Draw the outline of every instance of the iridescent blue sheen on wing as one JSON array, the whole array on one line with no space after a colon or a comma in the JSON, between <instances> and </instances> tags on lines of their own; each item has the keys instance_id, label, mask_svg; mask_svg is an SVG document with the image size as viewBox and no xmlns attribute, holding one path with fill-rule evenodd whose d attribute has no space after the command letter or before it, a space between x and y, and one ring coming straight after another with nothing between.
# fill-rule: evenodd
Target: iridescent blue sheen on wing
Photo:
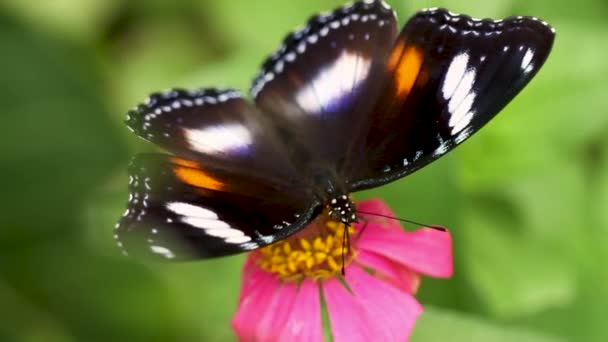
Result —
<instances>
[{"instance_id":1,"label":"iridescent blue sheen on wing","mask_svg":"<svg viewBox=\"0 0 608 342\"><path fill-rule=\"evenodd\" d=\"M285 183L294 182L297 178L298 172L291 163L285 146L274 131L268 124L263 114L238 91L229 89L225 90L208 88L190 91L181 89L176 89L150 95L145 102L128 112L126 123L129 128L142 138L151 142L168 151L180 156L195 160L203 160L218 167L231 169L245 166L250 168L250 172L265 178L271 178Z\"/></svg>"},{"instance_id":2,"label":"iridescent blue sheen on wing","mask_svg":"<svg viewBox=\"0 0 608 342\"><path fill-rule=\"evenodd\" d=\"M397 34L397 25L394 11L382 1L360 1L337 9L332 12L312 17L304 28L289 35L279 50L265 62L260 73L254 82L251 91L257 106L272 119L285 142L299 151L297 162L306 167L345 170L355 167L343 157L349 154L353 139L362 128L367 125L374 102L387 79L386 62ZM308 170L308 174L314 174L316 170Z\"/></svg>"}]
</instances>

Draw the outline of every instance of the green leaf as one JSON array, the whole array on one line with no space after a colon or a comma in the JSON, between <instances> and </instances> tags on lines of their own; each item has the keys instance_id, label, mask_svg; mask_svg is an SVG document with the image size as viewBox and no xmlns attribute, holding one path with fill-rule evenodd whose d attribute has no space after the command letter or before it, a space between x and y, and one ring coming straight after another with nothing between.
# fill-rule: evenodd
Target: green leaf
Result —
<instances>
[{"instance_id":1,"label":"green leaf","mask_svg":"<svg viewBox=\"0 0 608 342\"><path fill-rule=\"evenodd\" d=\"M496 342L509 342L513 341L524 342L556 342L565 340L547 336L529 330L516 327L508 327L489 322L474 316L427 306L424 313L416 324L414 331L410 339L411 342L424 341L479 342L485 342L489 341Z\"/></svg>"},{"instance_id":2,"label":"green leaf","mask_svg":"<svg viewBox=\"0 0 608 342\"><path fill-rule=\"evenodd\" d=\"M39 2L24 0L5 0L0 3L0 10L3 8L18 17L30 26L40 30L53 32L57 34L84 41L89 41L96 38L99 35L100 31L111 18L120 3L120 0L82 0L78 1L70 0L58 0Z\"/></svg>"},{"instance_id":3,"label":"green leaf","mask_svg":"<svg viewBox=\"0 0 608 342\"><path fill-rule=\"evenodd\" d=\"M186 264L160 266L156 269L163 278L168 287L171 297L171 302L180 309L175 316L179 324L179 329L184 332L185 340L210 341L229 341L234 339L234 333L230 325L230 321L236 310L239 294L241 271L244 260L244 255Z\"/></svg>"},{"instance_id":4,"label":"green leaf","mask_svg":"<svg viewBox=\"0 0 608 342\"><path fill-rule=\"evenodd\" d=\"M0 101L3 107L2 125L5 129L0 137L0 153L2 160L0 171L3 197L11 200L3 202L2 227L0 234L0 244L21 239L38 239L43 236L53 236L74 226L81 218L80 208L84 199L120 164L126 161L125 147L105 108L101 78L97 65L91 62L93 56L86 49L40 34L30 32L18 23L0 14L0 44L5 52L0 55Z\"/></svg>"},{"instance_id":5,"label":"green leaf","mask_svg":"<svg viewBox=\"0 0 608 342\"><path fill-rule=\"evenodd\" d=\"M10 315L3 315L3 321L0 325L0 340L5 341L15 341L34 342L38 341L61 342L66 342L75 341L60 323L51 315L41 310L20 295L18 291L4 283L0 278L0 301L5 309L11 308ZM36 329L31 329L32 326L36 326Z\"/></svg>"},{"instance_id":6,"label":"green leaf","mask_svg":"<svg viewBox=\"0 0 608 342\"><path fill-rule=\"evenodd\" d=\"M587 185L581 164L568 163L554 164L555 168L524 177L518 179L505 185L504 193L520 214L520 221L511 223L522 225L518 230L523 238L538 240L563 248L562 253L565 257L576 258L576 251L583 252L585 246L581 243L584 237L587 212L586 197Z\"/></svg>"},{"instance_id":7,"label":"green leaf","mask_svg":"<svg viewBox=\"0 0 608 342\"><path fill-rule=\"evenodd\" d=\"M605 23L605 14L608 10L608 6L606 2L602 0L582 0L576 3L576 11L570 11L573 2L569 0L554 0L549 3L544 1L526 1L520 0L514 2L513 12L522 15L527 15L538 16L546 20L551 20L566 19L570 21L576 21L582 24L586 24L590 22L601 23Z\"/></svg>"},{"instance_id":8,"label":"green leaf","mask_svg":"<svg viewBox=\"0 0 608 342\"><path fill-rule=\"evenodd\" d=\"M510 318L532 314L551 308L569 305L576 297L575 271L571 262L555 248L545 241L531 238L518 232L517 221L504 214L501 202L494 202L484 199L485 203L467 211L466 244L458 246L464 250L466 268L461 271L466 272L470 281L491 313L502 318Z\"/></svg>"},{"instance_id":9,"label":"green leaf","mask_svg":"<svg viewBox=\"0 0 608 342\"><path fill-rule=\"evenodd\" d=\"M104 93L99 69L90 52L83 48L43 34L31 32L13 20L3 17L0 21L0 43L6 50L0 56L0 97L3 104L3 133L0 137L0 152L2 156L1 178L4 201L0 237L0 279L23 300L3 303L3 312L19 312L25 303L53 318L48 334L73 336L78 340L175 340L171 327L173 314L162 285L148 270L132 262L100 255L84 244L85 201L101 187L112 172L125 166L127 157L124 145L109 115L105 110ZM104 228L108 233L112 231L111 224ZM11 324L5 320L0 325Z\"/></svg>"},{"instance_id":10,"label":"green leaf","mask_svg":"<svg viewBox=\"0 0 608 342\"><path fill-rule=\"evenodd\" d=\"M181 80L201 65L212 67L215 60L210 47L198 44L202 38L198 36L197 28L187 22L183 22L183 18L162 16L149 18L138 23L128 34L129 41L119 41L107 51L106 62L111 66L112 78L116 83L115 96L112 100L116 102L115 116L122 119L127 110L140 102L151 93L170 88L185 87ZM216 79L211 85L220 84L222 79ZM194 89L200 87L205 84L193 84Z\"/></svg>"},{"instance_id":11,"label":"green leaf","mask_svg":"<svg viewBox=\"0 0 608 342\"><path fill-rule=\"evenodd\" d=\"M594 230L603 235L608 239L608 210L606 210L606 205L608 202L608 141L603 146L603 151L604 155L597 172L598 178L595 184L595 188L592 191L590 202L590 210L592 217L591 221L593 229Z\"/></svg>"},{"instance_id":12,"label":"green leaf","mask_svg":"<svg viewBox=\"0 0 608 342\"><path fill-rule=\"evenodd\" d=\"M233 88L241 90L244 94L248 94L253 79L258 72L262 59L258 51L251 49L242 49L230 57L218 62L199 68L183 78L182 83L188 87L210 87Z\"/></svg>"},{"instance_id":13,"label":"green leaf","mask_svg":"<svg viewBox=\"0 0 608 342\"><path fill-rule=\"evenodd\" d=\"M486 18L491 17L498 18L510 14L509 9L513 2L512 0L497 0L489 2L482 0L469 0L465 1L443 0L435 0L431 1L427 0L415 0L408 2L414 12L423 8L436 7L440 7L447 8L451 11L458 13L466 14L475 17L479 17Z\"/></svg>"},{"instance_id":14,"label":"green leaf","mask_svg":"<svg viewBox=\"0 0 608 342\"><path fill-rule=\"evenodd\" d=\"M213 13L217 21L225 24L222 30L235 39L235 44L240 47L254 48L260 55L270 54L280 47L281 41L289 32L305 24L309 17L321 11L328 11L344 4L341 0L312 0L295 3L279 0L268 0L263 2L240 1L237 11L233 2L217 1L201 3ZM243 26L256 29L242 29Z\"/></svg>"}]
</instances>

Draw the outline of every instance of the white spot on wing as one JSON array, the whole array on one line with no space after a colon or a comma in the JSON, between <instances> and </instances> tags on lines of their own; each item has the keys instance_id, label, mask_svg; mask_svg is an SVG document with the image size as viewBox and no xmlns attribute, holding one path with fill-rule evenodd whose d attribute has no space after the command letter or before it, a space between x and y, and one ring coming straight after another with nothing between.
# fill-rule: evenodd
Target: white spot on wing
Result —
<instances>
[{"instance_id":1,"label":"white spot on wing","mask_svg":"<svg viewBox=\"0 0 608 342\"><path fill-rule=\"evenodd\" d=\"M210 210L203 207L182 202L171 202L166 205L167 209L177 214L182 216L202 218L207 219L217 219L218 217L216 213Z\"/></svg>"},{"instance_id":2,"label":"white spot on wing","mask_svg":"<svg viewBox=\"0 0 608 342\"><path fill-rule=\"evenodd\" d=\"M228 230L232 230L232 227L225 222L221 220L217 219L210 219L198 217L185 216L181 218L181 221L187 224L196 228L204 229L205 231L210 230L222 230L226 229Z\"/></svg>"},{"instance_id":3,"label":"white spot on wing","mask_svg":"<svg viewBox=\"0 0 608 342\"><path fill-rule=\"evenodd\" d=\"M467 67L469 59L469 55L466 53L461 53L454 57L444 78L442 90L444 99L450 99L456 90L459 84L463 78L465 74Z\"/></svg>"},{"instance_id":4,"label":"white spot on wing","mask_svg":"<svg viewBox=\"0 0 608 342\"><path fill-rule=\"evenodd\" d=\"M468 127L462 131L455 137L454 142L457 144L461 143L463 141L469 137L472 133L473 132L473 128L472 127Z\"/></svg>"},{"instance_id":5,"label":"white spot on wing","mask_svg":"<svg viewBox=\"0 0 608 342\"><path fill-rule=\"evenodd\" d=\"M468 95L462 102L458 107L456 111L451 115L449 122L450 127L452 127L452 131L451 134L454 135L461 131L470 124L473 118L474 113L471 109L473 104L476 97L476 93L469 93Z\"/></svg>"},{"instance_id":6,"label":"white spot on wing","mask_svg":"<svg viewBox=\"0 0 608 342\"><path fill-rule=\"evenodd\" d=\"M522 60L521 67L524 71L529 72L532 59L534 55L534 51L530 48L528 48Z\"/></svg>"},{"instance_id":7,"label":"white spot on wing","mask_svg":"<svg viewBox=\"0 0 608 342\"><path fill-rule=\"evenodd\" d=\"M243 250L252 250L258 248L259 246L260 245L255 242L247 242L240 246Z\"/></svg>"},{"instance_id":8,"label":"white spot on wing","mask_svg":"<svg viewBox=\"0 0 608 342\"><path fill-rule=\"evenodd\" d=\"M437 137L437 141L439 142L439 146L437 147L433 153L433 156L437 157L442 155L446 153L449 149L449 147L450 145L442 138L440 134L438 134Z\"/></svg>"},{"instance_id":9,"label":"white spot on wing","mask_svg":"<svg viewBox=\"0 0 608 342\"><path fill-rule=\"evenodd\" d=\"M259 235L258 238L260 240L265 244L269 244L275 241L276 238L274 236L270 235L269 236Z\"/></svg>"},{"instance_id":10,"label":"white spot on wing","mask_svg":"<svg viewBox=\"0 0 608 342\"><path fill-rule=\"evenodd\" d=\"M233 228L225 222L220 220L215 220L193 217L183 217L181 221L197 228L203 229L207 235L222 238L229 243L241 243L251 241L250 237L245 235L242 231Z\"/></svg>"},{"instance_id":11,"label":"white spot on wing","mask_svg":"<svg viewBox=\"0 0 608 342\"><path fill-rule=\"evenodd\" d=\"M182 202L171 202L166 205L167 209L181 216L180 221L192 227L204 230L207 235L222 238L228 243L232 243L236 244L250 241L252 239L247 236L241 231L232 227L224 221L220 220L216 213L208 209L203 207Z\"/></svg>"},{"instance_id":12,"label":"white spot on wing","mask_svg":"<svg viewBox=\"0 0 608 342\"><path fill-rule=\"evenodd\" d=\"M225 241L226 243L237 244L245 243L251 241L251 238L247 236L243 235L244 236L238 236L226 238Z\"/></svg>"},{"instance_id":13,"label":"white spot on wing","mask_svg":"<svg viewBox=\"0 0 608 342\"><path fill-rule=\"evenodd\" d=\"M309 113L322 113L333 108L340 105L339 101L347 94L351 93L366 77L370 69L371 62L368 58L346 51L344 51L333 63L319 72L311 82L311 86L304 88L297 93L296 98L297 102L303 109ZM354 75L351 77L345 77L345 75Z\"/></svg>"},{"instance_id":14,"label":"white spot on wing","mask_svg":"<svg viewBox=\"0 0 608 342\"><path fill-rule=\"evenodd\" d=\"M169 259L175 258L175 256L169 249L165 248L166 247L152 245L150 248L154 253L161 255Z\"/></svg>"},{"instance_id":15,"label":"white spot on wing","mask_svg":"<svg viewBox=\"0 0 608 342\"><path fill-rule=\"evenodd\" d=\"M472 122L474 114L473 107L476 96L473 89L476 79L476 70L473 68L468 68L469 56L465 52L455 57L448 68L442 89L443 95L447 101L449 98L448 106L448 110L450 117L448 124L452 129L450 134L456 135Z\"/></svg>"},{"instance_id":16,"label":"white spot on wing","mask_svg":"<svg viewBox=\"0 0 608 342\"><path fill-rule=\"evenodd\" d=\"M247 128L240 124L227 124L225 125L214 126L198 129L183 129L185 138L193 150L203 153L210 154L222 154L232 152L239 152L248 149L252 142L253 138L251 133Z\"/></svg>"},{"instance_id":17,"label":"white spot on wing","mask_svg":"<svg viewBox=\"0 0 608 342\"><path fill-rule=\"evenodd\" d=\"M466 71L463 77L450 99L448 105L448 109L450 113L454 113L467 96L472 90L473 85L475 81L476 74L475 70L471 69ZM452 126L452 118L450 121L450 126Z\"/></svg>"}]
</instances>

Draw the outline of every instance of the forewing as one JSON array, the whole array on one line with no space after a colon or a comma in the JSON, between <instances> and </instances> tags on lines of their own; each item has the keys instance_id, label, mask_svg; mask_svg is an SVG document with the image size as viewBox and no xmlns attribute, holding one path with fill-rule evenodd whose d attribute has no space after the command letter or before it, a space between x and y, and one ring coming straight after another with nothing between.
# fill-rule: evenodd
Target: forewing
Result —
<instances>
[{"instance_id":1,"label":"forewing","mask_svg":"<svg viewBox=\"0 0 608 342\"><path fill-rule=\"evenodd\" d=\"M352 137L359 135L369 119L369 114L379 93L386 81L386 61L397 34L397 29L394 11L382 1L359 1L325 14L312 17L302 29L289 35L279 50L265 62L259 75L253 83L251 93L258 107L271 117L282 138L296 155L295 159L306 168L337 169L349 167L347 157L354 143Z\"/></svg>"},{"instance_id":2,"label":"forewing","mask_svg":"<svg viewBox=\"0 0 608 342\"><path fill-rule=\"evenodd\" d=\"M266 118L236 90L203 89L193 90L175 89L150 95L146 102L127 113L127 126L139 136L177 155L202 162L207 165L233 172L243 172L278 182L295 183L302 181L289 159L285 146L278 138L272 126L268 124Z\"/></svg>"},{"instance_id":3,"label":"forewing","mask_svg":"<svg viewBox=\"0 0 608 342\"><path fill-rule=\"evenodd\" d=\"M115 236L120 247L129 255L157 257L168 259L191 259L221 256L254 249L290 235L302 227L318 214L320 206L305 189L275 183L270 179L259 179L244 172L234 173L202 165L194 161L162 154L139 154L132 162L129 169L129 200L126 212L116 227Z\"/></svg>"},{"instance_id":4,"label":"forewing","mask_svg":"<svg viewBox=\"0 0 608 342\"><path fill-rule=\"evenodd\" d=\"M516 17L495 21L489 19L479 20L462 15L454 14L442 9L432 9L418 13L405 26L396 42L387 64L392 76L389 84L378 101L372 114L374 118L367 133L366 150L361 153L367 157L365 165L354 178L352 189L357 190L377 186L407 175L445 154L477 131L500 111L532 78L544 63L551 49L555 31L546 23L534 17Z\"/></svg>"}]
</instances>

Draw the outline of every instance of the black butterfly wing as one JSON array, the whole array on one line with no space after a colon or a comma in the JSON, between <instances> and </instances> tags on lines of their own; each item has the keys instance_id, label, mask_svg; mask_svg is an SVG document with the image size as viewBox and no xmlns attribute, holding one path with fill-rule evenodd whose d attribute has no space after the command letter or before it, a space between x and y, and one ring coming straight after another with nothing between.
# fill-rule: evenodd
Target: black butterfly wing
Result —
<instances>
[{"instance_id":1,"label":"black butterfly wing","mask_svg":"<svg viewBox=\"0 0 608 342\"><path fill-rule=\"evenodd\" d=\"M389 58L388 66L393 78L376 104L372 114L374 118L369 127L364 154L369 158L352 183L352 190L359 190L384 184L409 174L438 158L458 145L478 130L500 111L535 75L548 57L554 38L554 30L546 23L533 17L516 17L495 21L487 19L478 20L462 15L457 15L442 9L431 9L416 14L404 27Z\"/></svg>"},{"instance_id":2,"label":"black butterfly wing","mask_svg":"<svg viewBox=\"0 0 608 342\"><path fill-rule=\"evenodd\" d=\"M178 157L162 154L140 154L134 158L129 168L130 190L128 208L116 227L115 236L120 247L129 255L156 257L168 259L189 259L222 256L258 248L289 235L305 225L319 213L321 206L312 198L285 184L277 184L270 181L262 181L253 174L235 173Z\"/></svg>"},{"instance_id":3,"label":"black butterfly wing","mask_svg":"<svg viewBox=\"0 0 608 342\"><path fill-rule=\"evenodd\" d=\"M264 181L268 180L290 184L296 184L302 181L298 171L291 163L284 146L264 116L236 90L201 89L193 90L174 89L165 92L152 94L145 103L128 112L126 126L139 136L181 157L201 161L206 165L227 170L246 170Z\"/></svg>"},{"instance_id":4,"label":"black butterfly wing","mask_svg":"<svg viewBox=\"0 0 608 342\"><path fill-rule=\"evenodd\" d=\"M130 168L130 198L126 214L117 225L117 237L128 253L160 255L169 258L199 258L225 255L259 247L291 234L310 221L319 206L307 180L291 162L286 148L264 116L237 91L209 89L191 91L176 89L151 95L146 102L128 113L127 126L138 135L175 154L171 156L159 154L141 155L135 158Z\"/></svg>"},{"instance_id":5,"label":"black butterfly wing","mask_svg":"<svg viewBox=\"0 0 608 342\"><path fill-rule=\"evenodd\" d=\"M325 14L312 17L303 29L288 35L279 51L265 62L259 75L253 83L251 94L260 110L269 115L285 143L290 148L295 160L302 169L308 169L307 173L329 169L340 172L339 169L350 168L348 155L354 143L352 138L368 126L369 113L374 106L374 102L386 81L386 68L385 63L397 35L397 25L394 11L382 1L359 1Z\"/></svg>"}]
</instances>

